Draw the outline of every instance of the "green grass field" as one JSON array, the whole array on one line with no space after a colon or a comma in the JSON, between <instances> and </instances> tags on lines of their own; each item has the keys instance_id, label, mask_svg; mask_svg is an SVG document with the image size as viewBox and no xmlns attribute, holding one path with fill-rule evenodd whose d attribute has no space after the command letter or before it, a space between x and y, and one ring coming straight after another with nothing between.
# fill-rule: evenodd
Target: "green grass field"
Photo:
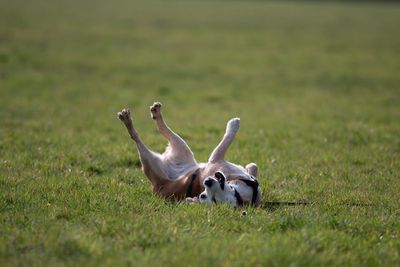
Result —
<instances>
[{"instance_id":1,"label":"green grass field","mask_svg":"<svg viewBox=\"0 0 400 267\"><path fill-rule=\"evenodd\" d=\"M372 3L364 4L307 2L187 1L140 2L124 1L0 1L0 266L372 266L400 266L400 5ZM199 162L205 161L223 134L226 121L235 116L241 117L241 130L227 157L231 161L244 165L252 161L259 165L265 204L272 201L309 201L312 205L280 206L247 209L248 215L241 218L241 211L223 205L207 207L170 202L152 195L147 179L141 171L138 156L124 128L116 117L116 112L125 107L131 107L141 137L153 150L162 151L167 143L157 133L147 108L156 99L164 104L164 115L169 125L186 139Z\"/></svg>"}]
</instances>

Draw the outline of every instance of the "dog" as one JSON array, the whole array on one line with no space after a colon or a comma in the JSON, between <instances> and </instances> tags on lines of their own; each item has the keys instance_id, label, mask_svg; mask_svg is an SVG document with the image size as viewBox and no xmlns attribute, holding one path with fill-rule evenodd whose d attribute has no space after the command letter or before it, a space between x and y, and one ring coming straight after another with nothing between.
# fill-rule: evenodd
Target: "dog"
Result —
<instances>
[{"instance_id":1,"label":"dog","mask_svg":"<svg viewBox=\"0 0 400 267\"><path fill-rule=\"evenodd\" d=\"M161 111L161 102L155 102L150 108L151 117L156 123L158 130L168 141L168 145L163 154L152 151L142 142L134 126L129 108L117 113L118 118L122 121L126 128L130 137L136 145L143 171L151 183L153 193L164 197L178 199L185 199L189 202L193 203L197 202L202 203L228 203L234 206L239 206L248 204L257 206L261 203L262 192L256 179L258 172L258 166L254 163L250 163L243 167L225 160L225 155L229 147L233 141L239 129L240 123L240 118L234 118L228 121L225 134L220 142L213 151L206 163L197 163L191 150L185 141L168 127L163 118ZM218 185L219 189L215 186Z\"/></svg>"}]
</instances>

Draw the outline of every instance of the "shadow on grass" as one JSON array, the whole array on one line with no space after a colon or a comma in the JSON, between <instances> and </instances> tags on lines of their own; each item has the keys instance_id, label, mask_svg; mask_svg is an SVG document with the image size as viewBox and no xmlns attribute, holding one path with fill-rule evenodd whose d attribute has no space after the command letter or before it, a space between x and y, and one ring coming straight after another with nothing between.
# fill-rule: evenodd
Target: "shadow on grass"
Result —
<instances>
[{"instance_id":1,"label":"shadow on grass","mask_svg":"<svg viewBox=\"0 0 400 267\"><path fill-rule=\"evenodd\" d=\"M315 202L301 201L268 201L270 202L266 202L262 205L260 207L267 210L272 211L272 212L284 207L291 206L315 206L319 204ZM369 207L373 206L373 204L365 203L357 203L351 202L349 203L338 203L333 205L336 206L342 206L361 207Z\"/></svg>"}]
</instances>

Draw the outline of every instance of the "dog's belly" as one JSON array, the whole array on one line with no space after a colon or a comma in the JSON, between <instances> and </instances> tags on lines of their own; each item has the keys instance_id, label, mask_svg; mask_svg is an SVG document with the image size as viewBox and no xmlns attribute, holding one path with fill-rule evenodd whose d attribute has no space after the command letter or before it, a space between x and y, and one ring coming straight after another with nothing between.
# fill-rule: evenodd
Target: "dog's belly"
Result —
<instances>
[{"instance_id":1,"label":"dog's belly","mask_svg":"<svg viewBox=\"0 0 400 267\"><path fill-rule=\"evenodd\" d=\"M174 180L178 179L179 177L184 176L195 171L199 168L198 164L192 163L170 163L168 162L167 174L169 178L169 179Z\"/></svg>"}]
</instances>

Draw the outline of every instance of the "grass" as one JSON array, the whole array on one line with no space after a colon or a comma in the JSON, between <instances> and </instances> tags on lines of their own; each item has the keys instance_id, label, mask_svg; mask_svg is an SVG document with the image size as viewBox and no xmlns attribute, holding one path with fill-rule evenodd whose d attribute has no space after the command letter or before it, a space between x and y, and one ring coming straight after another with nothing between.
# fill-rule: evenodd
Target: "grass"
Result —
<instances>
[{"instance_id":1,"label":"grass","mask_svg":"<svg viewBox=\"0 0 400 267\"><path fill-rule=\"evenodd\" d=\"M138 2L124 1L0 1L0 266L9 266L338 266L400 266L400 176L400 37L398 33L400 6L396 4L358 3L205 1ZM241 211L224 206L207 207L168 202L151 194L148 181L141 171L138 156L116 114L122 108L131 106L141 138L154 150L162 151L166 141L157 134L147 107L155 100L163 102L165 116L170 126L186 139L199 161L205 161L224 131L224 125L229 118L239 116L242 120L241 130L227 157L232 161L244 165L252 161L259 165L264 201L310 201L314 205L284 206L263 209L247 208L247 217L240 217Z\"/></svg>"}]
</instances>

